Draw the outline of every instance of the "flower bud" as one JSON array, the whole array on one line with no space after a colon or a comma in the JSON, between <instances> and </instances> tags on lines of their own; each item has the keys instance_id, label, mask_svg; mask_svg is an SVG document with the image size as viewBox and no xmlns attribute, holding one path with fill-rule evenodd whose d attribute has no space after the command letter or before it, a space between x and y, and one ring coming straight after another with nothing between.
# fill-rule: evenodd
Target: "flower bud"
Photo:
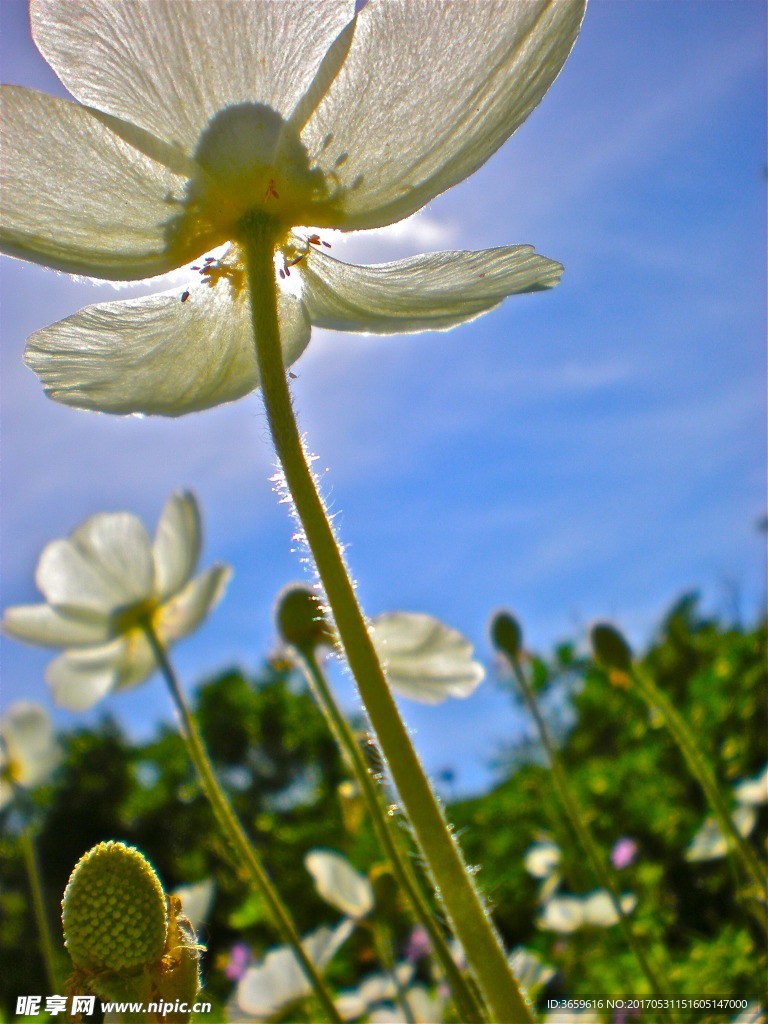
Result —
<instances>
[{"instance_id":1,"label":"flower bud","mask_svg":"<svg viewBox=\"0 0 768 1024\"><path fill-rule=\"evenodd\" d=\"M154 869L139 851L122 843L110 841L98 844L79 860L71 875L62 900L62 915L65 943L75 967L91 971L125 971L155 964L162 958L168 931L166 899Z\"/></svg>"},{"instance_id":2,"label":"flower bud","mask_svg":"<svg viewBox=\"0 0 768 1024\"><path fill-rule=\"evenodd\" d=\"M610 670L616 670L623 673L630 672L632 665L632 652L630 646L619 631L610 625L601 623L594 626L590 634L591 643L595 659L601 667Z\"/></svg>"},{"instance_id":3,"label":"flower bud","mask_svg":"<svg viewBox=\"0 0 768 1024\"><path fill-rule=\"evenodd\" d=\"M316 647L322 644L333 644L333 637L318 599L309 589L300 585L290 585L282 591L278 598L276 610L276 620L279 632L285 641L304 653L313 653Z\"/></svg>"},{"instance_id":4,"label":"flower bud","mask_svg":"<svg viewBox=\"0 0 768 1024\"><path fill-rule=\"evenodd\" d=\"M517 658L522 647L522 630L516 619L508 613L502 611L493 618L491 625L491 639L496 648L513 658Z\"/></svg>"}]
</instances>

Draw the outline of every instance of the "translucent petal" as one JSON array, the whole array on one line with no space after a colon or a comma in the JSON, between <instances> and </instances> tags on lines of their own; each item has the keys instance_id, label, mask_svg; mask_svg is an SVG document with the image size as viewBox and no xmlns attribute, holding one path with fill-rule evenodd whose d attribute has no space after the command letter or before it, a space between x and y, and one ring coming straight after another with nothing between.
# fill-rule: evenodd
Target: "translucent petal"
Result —
<instances>
[{"instance_id":1,"label":"translucent petal","mask_svg":"<svg viewBox=\"0 0 768 1024\"><path fill-rule=\"evenodd\" d=\"M44 708L30 702L19 702L10 707L0 723L0 729L14 780L24 787L32 788L45 782L61 761L62 751L55 736L51 719Z\"/></svg>"},{"instance_id":2,"label":"translucent petal","mask_svg":"<svg viewBox=\"0 0 768 1024\"><path fill-rule=\"evenodd\" d=\"M459 632L444 625L432 616L419 613L394 612L374 618L372 638L377 651L384 661L387 677L393 689L402 695L427 704L439 704L448 697L468 697L476 688L485 675L482 665L472 659L473 647Z\"/></svg>"},{"instance_id":3,"label":"translucent petal","mask_svg":"<svg viewBox=\"0 0 768 1024\"><path fill-rule=\"evenodd\" d=\"M3 625L5 633L19 640L43 646L62 647L77 646L102 642L110 638L109 619L97 614L76 614L74 610L54 608L45 604L39 605L19 606L8 608L4 614Z\"/></svg>"},{"instance_id":4,"label":"translucent petal","mask_svg":"<svg viewBox=\"0 0 768 1024\"><path fill-rule=\"evenodd\" d=\"M358 266L342 263L314 250L299 266L304 286L304 299L313 325L336 330L369 333L407 333L430 330L444 330L476 317L492 309L510 294L536 291L557 285L563 270L562 265L539 255L529 246L511 246L475 252L459 251L433 253L375 266Z\"/></svg>"},{"instance_id":5,"label":"translucent petal","mask_svg":"<svg viewBox=\"0 0 768 1024\"><path fill-rule=\"evenodd\" d=\"M190 579L198 562L202 542L200 512L194 495L188 492L176 492L168 499L159 519L153 546L153 556L155 572L155 594L161 601L179 592Z\"/></svg>"},{"instance_id":6,"label":"translucent petal","mask_svg":"<svg viewBox=\"0 0 768 1024\"><path fill-rule=\"evenodd\" d=\"M89 709L114 689L118 673L117 662L119 652L114 648L123 641L118 641L111 645L79 651L66 652L55 659L48 665L45 675L53 693L53 698L58 705L73 711L81 711Z\"/></svg>"},{"instance_id":7,"label":"translucent petal","mask_svg":"<svg viewBox=\"0 0 768 1024\"><path fill-rule=\"evenodd\" d=\"M245 292L235 293L227 281L220 281L214 288L202 284L192 289L186 302L177 292L91 306L30 336L25 355L26 362L40 378L49 397L66 405L115 413L152 413L175 416L238 399L255 388L258 383L249 305ZM283 291L280 296L280 319L285 365L297 359L308 343L311 328L299 298Z\"/></svg>"},{"instance_id":8,"label":"translucent petal","mask_svg":"<svg viewBox=\"0 0 768 1024\"><path fill-rule=\"evenodd\" d=\"M355 229L379 226L402 219L480 167L528 116L550 87L566 59L580 27L586 0L486 0L482 3L436 3L432 0L373 0L360 11L348 57L306 127L302 138L311 156L336 186L340 215L333 226Z\"/></svg>"},{"instance_id":9,"label":"translucent petal","mask_svg":"<svg viewBox=\"0 0 768 1024\"><path fill-rule=\"evenodd\" d=\"M152 674L156 667L154 656L145 636L137 629L108 644L80 650L67 651L51 662L46 671L46 678L53 691L54 699L58 704L71 710L86 710L114 690L136 686Z\"/></svg>"},{"instance_id":10,"label":"translucent petal","mask_svg":"<svg viewBox=\"0 0 768 1024\"><path fill-rule=\"evenodd\" d=\"M184 160L174 160L165 148L135 129L73 103L20 87L3 85L0 96L2 102L0 194L2 198L1 252L69 272L110 279L140 279L163 273L194 258L200 251L168 250L168 228L180 210L172 198L180 193L187 179Z\"/></svg>"},{"instance_id":11,"label":"translucent petal","mask_svg":"<svg viewBox=\"0 0 768 1024\"><path fill-rule=\"evenodd\" d=\"M32 6L32 28L36 44L70 92L82 102L131 121L191 154L203 127L219 109L246 101L264 103L287 118L309 86L327 49L354 11L354 0L325 0L321 3L298 0L282 3L241 0L212 3L183 0L167 2L138 3L122 0L106 4L101 0L39 0Z\"/></svg>"},{"instance_id":12,"label":"translucent petal","mask_svg":"<svg viewBox=\"0 0 768 1024\"><path fill-rule=\"evenodd\" d=\"M201 623L222 597L233 571L226 565L214 565L186 585L183 590L160 608L156 628L163 642L169 644L193 632Z\"/></svg>"},{"instance_id":13,"label":"translucent petal","mask_svg":"<svg viewBox=\"0 0 768 1024\"><path fill-rule=\"evenodd\" d=\"M321 898L347 916L356 919L366 916L374 906L374 896L372 887L368 879L354 868L345 857L332 851L322 850L313 850L305 858L305 866L312 876L319 894Z\"/></svg>"},{"instance_id":14,"label":"translucent petal","mask_svg":"<svg viewBox=\"0 0 768 1024\"><path fill-rule=\"evenodd\" d=\"M125 608L149 598L152 594L153 572L150 541L143 525L137 517L129 513L97 514L87 520L68 539L55 541L46 546L40 558L36 573L37 585L50 604L96 612L106 616L118 609Z\"/></svg>"}]
</instances>

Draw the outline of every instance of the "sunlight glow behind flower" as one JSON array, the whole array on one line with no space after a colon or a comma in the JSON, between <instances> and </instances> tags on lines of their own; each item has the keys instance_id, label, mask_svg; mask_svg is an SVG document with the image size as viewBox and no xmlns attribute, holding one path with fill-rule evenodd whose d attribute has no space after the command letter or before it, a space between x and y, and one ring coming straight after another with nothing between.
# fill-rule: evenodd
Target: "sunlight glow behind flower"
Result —
<instances>
[{"instance_id":1,"label":"sunlight glow behind flower","mask_svg":"<svg viewBox=\"0 0 768 1024\"><path fill-rule=\"evenodd\" d=\"M8 608L2 624L7 635L34 644L67 649L48 666L46 676L58 704L73 710L87 709L113 690L136 686L156 669L155 658L142 626L148 622L165 647L195 630L221 598L232 572L226 565L216 564L193 579L202 543L200 516L196 500L191 493L174 493L166 503L158 524L153 544L139 519L130 513L98 514L87 520L68 539L54 541L45 548L37 565L36 582L48 603Z\"/></svg>"},{"instance_id":2,"label":"sunlight glow behind flower","mask_svg":"<svg viewBox=\"0 0 768 1024\"><path fill-rule=\"evenodd\" d=\"M11 85L3 87L1 252L65 271L110 280L144 280L198 260L199 282L188 290L91 306L31 336L25 358L51 397L65 404L116 413L140 412L178 415L240 398L259 385L242 249L244 225L252 215L267 216L276 227L281 339L286 367L298 358L309 341L311 324L343 331L383 334L445 329L495 308L507 295L553 287L563 268L523 245L472 252L441 252L366 268L339 263L324 252L323 229L372 229L399 222L480 167L530 114L556 78L577 36L586 0L509 0L435 5L431 0L371 0L355 17L353 0L279 2L223 0L212 6L184 0L104 4L95 0L33 0L32 29L37 46L79 104ZM205 254L226 242L233 243L221 260Z\"/></svg>"}]
</instances>

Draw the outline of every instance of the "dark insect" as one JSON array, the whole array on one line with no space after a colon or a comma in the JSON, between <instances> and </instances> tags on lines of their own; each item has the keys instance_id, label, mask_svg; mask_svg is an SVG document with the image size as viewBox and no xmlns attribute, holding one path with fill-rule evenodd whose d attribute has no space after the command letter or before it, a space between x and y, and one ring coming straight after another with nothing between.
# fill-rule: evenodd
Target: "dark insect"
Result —
<instances>
[{"instance_id":1,"label":"dark insect","mask_svg":"<svg viewBox=\"0 0 768 1024\"><path fill-rule=\"evenodd\" d=\"M187 289L182 293L181 298L181 302L183 303L187 301L189 299L190 293Z\"/></svg>"}]
</instances>

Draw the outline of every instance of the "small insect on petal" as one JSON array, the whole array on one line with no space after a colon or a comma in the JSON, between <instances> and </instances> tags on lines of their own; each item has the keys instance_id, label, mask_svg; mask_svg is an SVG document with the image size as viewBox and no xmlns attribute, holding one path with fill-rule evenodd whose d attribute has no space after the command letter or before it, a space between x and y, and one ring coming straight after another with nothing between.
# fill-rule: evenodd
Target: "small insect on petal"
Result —
<instances>
[{"instance_id":1,"label":"small insect on petal","mask_svg":"<svg viewBox=\"0 0 768 1024\"><path fill-rule=\"evenodd\" d=\"M188 300L190 296L190 291L186 290L182 293L181 298L181 302L183 303L187 301Z\"/></svg>"}]
</instances>

